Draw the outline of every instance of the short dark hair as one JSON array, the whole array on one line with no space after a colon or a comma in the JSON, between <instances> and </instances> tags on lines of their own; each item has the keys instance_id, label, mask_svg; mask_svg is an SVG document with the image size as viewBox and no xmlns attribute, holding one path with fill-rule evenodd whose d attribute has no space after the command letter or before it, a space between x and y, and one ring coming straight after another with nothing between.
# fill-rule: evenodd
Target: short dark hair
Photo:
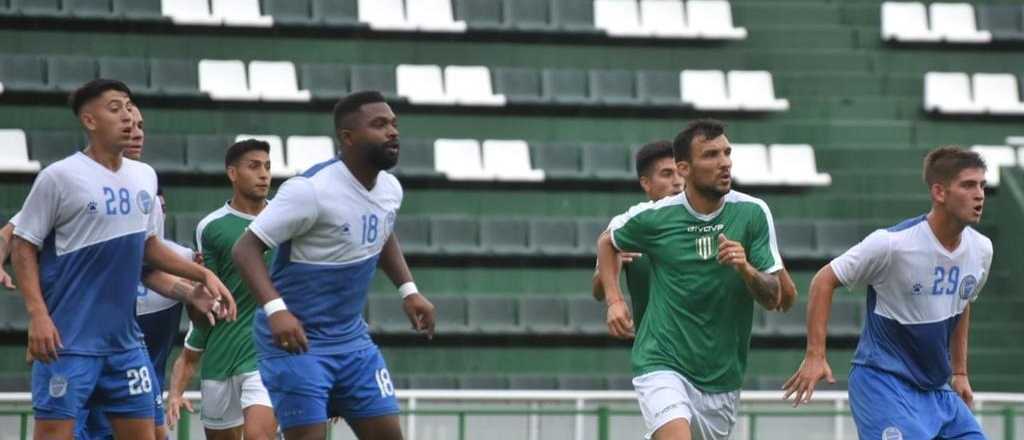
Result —
<instances>
[{"instance_id":1,"label":"short dark hair","mask_svg":"<svg viewBox=\"0 0 1024 440\"><path fill-rule=\"evenodd\" d=\"M698 137L702 137L706 140L714 139L724 134L726 125L722 122L714 119L699 119L690 122L675 138L673 144L674 155L676 161L690 161L693 140Z\"/></svg>"},{"instance_id":2,"label":"short dark hair","mask_svg":"<svg viewBox=\"0 0 1024 440\"><path fill-rule=\"evenodd\" d=\"M932 150L925 156L923 170L923 180L930 187L935 184L949 184L962 170L973 168L979 168L986 170L987 166L982 157L977 152L966 150L956 146L942 146Z\"/></svg>"},{"instance_id":3,"label":"short dark hair","mask_svg":"<svg viewBox=\"0 0 1024 440\"><path fill-rule=\"evenodd\" d=\"M270 146L267 142L251 138L236 142L227 149L225 156L225 168L233 165L245 154L251 151L263 151L269 154L270 150Z\"/></svg>"},{"instance_id":4,"label":"short dark hair","mask_svg":"<svg viewBox=\"0 0 1024 440\"><path fill-rule=\"evenodd\" d=\"M386 102L385 97L378 91L359 91L342 98L336 103L333 109L333 114L335 130L343 128L345 118L353 113L358 112L363 105L381 102Z\"/></svg>"},{"instance_id":5,"label":"short dark hair","mask_svg":"<svg viewBox=\"0 0 1024 440\"><path fill-rule=\"evenodd\" d=\"M674 158L673 146L671 142L667 140L658 140L643 145L637 152L635 156L636 168L637 177L649 176L656 161L666 158Z\"/></svg>"},{"instance_id":6,"label":"short dark hair","mask_svg":"<svg viewBox=\"0 0 1024 440\"><path fill-rule=\"evenodd\" d=\"M78 116L82 107L91 101L97 98L107 91L114 90L123 92L132 98L132 93L128 86L122 82L117 80L99 78L90 81L81 86L70 94L69 99L69 104L75 115Z\"/></svg>"}]
</instances>

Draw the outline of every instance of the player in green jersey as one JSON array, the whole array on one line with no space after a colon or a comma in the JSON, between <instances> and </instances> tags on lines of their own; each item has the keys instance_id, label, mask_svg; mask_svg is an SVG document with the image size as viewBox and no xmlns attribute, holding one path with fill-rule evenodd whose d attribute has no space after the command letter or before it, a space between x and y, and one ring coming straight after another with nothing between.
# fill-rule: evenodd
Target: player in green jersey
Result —
<instances>
[{"instance_id":1,"label":"player in green jersey","mask_svg":"<svg viewBox=\"0 0 1024 440\"><path fill-rule=\"evenodd\" d=\"M616 279L619 252L640 252L650 259L651 268L649 305L635 337L631 359L640 406L648 431L646 436L657 440L728 439L735 425L737 405L749 348L754 302L771 311L784 304L779 273L782 267L770 211L762 200L731 190L731 148L722 123L714 120L693 121L677 136L673 144L675 160L687 186L682 194L635 206L598 239L599 268L608 306L607 319L612 336L627 338L633 335L633 323Z\"/></svg>"},{"instance_id":2,"label":"player in green jersey","mask_svg":"<svg viewBox=\"0 0 1024 440\"><path fill-rule=\"evenodd\" d=\"M176 424L182 405L192 411L191 405L183 397L184 389L202 359L200 372L202 401L201 417L207 438L212 440L231 439L247 439L270 440L275 438L276 424L271 401L260 377L252 335L252 319L257 306L234 266L231 257L232 248L251 222L266 207L270 184L270 169L269 146L266 142L249 139L232 144L226 152L225 167L233 188L233 199L201 220L196 229L196 247L203 257L203 263L221 279L234 295L238 309L237 321L210 326L192 324L186 337L185 347L173 368L167 408L169 424Z\"/></svg>"}]
</instances>

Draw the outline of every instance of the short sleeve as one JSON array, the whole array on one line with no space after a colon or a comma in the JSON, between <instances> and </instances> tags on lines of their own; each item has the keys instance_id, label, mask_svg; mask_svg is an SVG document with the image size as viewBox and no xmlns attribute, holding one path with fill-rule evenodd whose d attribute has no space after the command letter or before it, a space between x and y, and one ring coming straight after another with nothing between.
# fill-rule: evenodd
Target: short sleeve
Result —
<instances>
[{"instance_id":1,"label":"short sleeve","mask_svg":"<svg viewBox=\"0 0 1024 440\"><path fill-rule=\"evenodd\" d=\"M318 210L315 189L308 179L301 177L295 177L285 182L278 191L274 198L249 226L249 230L270 248L274 248L296 236L303 234L310 229L315 222L318 214Z\"/></svg>"},{"instance_id":2,"label":"short sleeve","mask_svg":"<svg viewBox=\"0 0 1024 440\"><path fill-rule=\"evenodd\" d=\"M871 234L858 244L848 250L843 254L832 261L830 265L838 280L844 285L848 287L868 285L880 283L890 260L890 240L889 233L884 230L877 230Z\"/></svg>"},{"instance_id":3,"label":"short sleeve","mask_svg":"<svg viewBox=\"0 0 1024 440\"><path fill-rule=\"evenodd\" d=\"M154 206L148 217L147 226L147 237L157 236L159 239L163 239L162 233L163 231L163 224L165 220L165 214L158 197L154 197L152 202Z\"/></svg>"},{"instance_id":4,"label":"short sleeve","mask_svg":"<svg viewBox=\"0 0 1024 440\"><path fill-rule=\"evenodd\" d=\"M16 227L21 215L21 214L20 210L7 220L7 223L9 223Z\"/></svg>"},{"instance_id":5,"label":"short sleeve","mask_svg":"<svg viewBox=\"0 0 1024 440\"><path fill-rule=\"evenodd\" d=\"M991 241L986 237L983 242L984 246L984 252L982 258L984 274L981 280L979 280L977 288L975 289L975 293L971 296L970 301L973 302L977 300L986 284L990 274L993 255L993 250Z\"/></svg>"},{"instance_id":6,"label":"short sleeve","mask_svg":"<svg viewBox=\"0 0 1024 440\"><path fill-rule=\"evenodd\" d=\"M57 224L57 215L61 200L60 188L51 171L45 169L38 177L31 190L16 220L14 234L19 237L39 247ZM24 213L31 213L28 215L21 215Z\"/></svg>"},{"instance_id":7,"label":"short sleeve","mask_svg":"<svg viewBox=\"0 0 1024 440\"><path fill-rule=\"evenodd\" d=\"M200 224L201 227L196 229L196 240L198 252L202 255L204 266L216 272L216 268L220 267L220 252L212 235L214 235L208 224Z\"/></svg>"},{"instance_id":8,"label":"short sleeve","mask_svg":"<svg viewBox=\"0 0 1024 440\"><path fill-rule=\"evenodd\" d=\"M759 209L755 210L750 223L751 233L750 238L751 240L747 250L749 262L760 272L773 273L783 269L783 262L779 251L772 214L769 207L761 201L757 203Z\"/></svg>"},{"instance_id":9,"label":"short sleeve","mask_svg":"<svg viewBox=\"0 0 1024 440\"><path fill-rule=\"evenodd\" d=\"M201 352L205 350L206 344L209 334L210 329L197 327L192 323L190 321L188 331L186 335L184 345L187 349L198 352Z\"/></svg>"},{"instance_id":10,"label":"short sleeve","mask_svg":"<svg viewBox=\"0 0 1024 440\"><path fill-rule=\"evenodd\" d=\"M614 218L608 228L613 245L620 251L633 252L643 252L652 244L654 228L650 224L650 218L653 212L653 203L647 202L633 207L626 213Z\"/></svg>"}]
</instances>

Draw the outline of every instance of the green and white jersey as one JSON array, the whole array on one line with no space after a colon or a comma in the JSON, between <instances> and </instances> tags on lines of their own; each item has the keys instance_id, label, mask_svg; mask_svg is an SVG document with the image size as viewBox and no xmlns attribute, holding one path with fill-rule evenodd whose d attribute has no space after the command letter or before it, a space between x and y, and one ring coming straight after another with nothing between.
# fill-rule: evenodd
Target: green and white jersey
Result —
<instances>
[{"instance_id":1,"label":"green and white jersey","mask_svg":"<svg viewBox=\"0 0 1024 440\"><path fill-rule=\"evenodd\" d=\"M230 377L257 370L257 358L252 337L252 319L258 305L243 282L233 263L231 256L232 248L255 217L235 210L228 203L224 206L208 215L198 224L196 232L197 251L202 253L205 266L215 273L232 293L237 304L237 319L232 322L223 321L212 327L190 327L185 343L187 348L204 352L201 369L201 380L224 380ZM269 263L270 251L263 257Z\"/></svg>"},{"instance_id":2,"label":"green and white jersey","mask_svg":"<svg viewBox=\"0 0 1024 440\"><path fill-rule=\"evenodd\" d=\"M741 243L746 251L749 262L759 271L773 273L783 268L776 241L772 215L763 200L732 190L724 198L723 207L708 215L697 213L689 204L684 193L657 201L639 204L614 220L610 230L614 246L622 251L643 253L651 264L650 299L633 345L632 360L634 374L638 376L655 371L667 370L679 372L701 390L710 393L728 392L740 389L745 371L751 332L754 301L737 270L717 262L719 233Z\"/></svg>"},{"instance_id":3,"label":"green and white jersey","mask_svg":"<svg viewBox=\"0 0 1024 440\"><path fill-rule=\"evenodd\" d=\"M650 270L650 259L642 254L631 262L622 264L622 271L625 275L625 284L632 303L632 316L636 327L639 328L641 322L646 308L649 301ZM607 229L609 232L613 226L621 224L628 212L613 218Z\"/></svg>"}]
</instances>

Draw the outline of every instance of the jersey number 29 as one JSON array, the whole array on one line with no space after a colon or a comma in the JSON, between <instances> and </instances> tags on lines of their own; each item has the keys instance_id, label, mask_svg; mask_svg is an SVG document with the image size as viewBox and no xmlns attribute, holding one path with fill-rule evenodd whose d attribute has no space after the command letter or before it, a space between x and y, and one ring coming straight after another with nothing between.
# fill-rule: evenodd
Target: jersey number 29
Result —
<instances>
[{"instance_id":1,"label":"jersey number 29","mask_svg":"<svg viewBox=\"0 0 1024 440\"><path fill-rule=\"evenodd\" d=\"M960 268L957 266L952 266L947 270L941 266L936 266L934 269L935 278L933 284L932 295L943 295L941 294L951 295L955 293L960 280Z\"/></svg>"}]
</instances>

